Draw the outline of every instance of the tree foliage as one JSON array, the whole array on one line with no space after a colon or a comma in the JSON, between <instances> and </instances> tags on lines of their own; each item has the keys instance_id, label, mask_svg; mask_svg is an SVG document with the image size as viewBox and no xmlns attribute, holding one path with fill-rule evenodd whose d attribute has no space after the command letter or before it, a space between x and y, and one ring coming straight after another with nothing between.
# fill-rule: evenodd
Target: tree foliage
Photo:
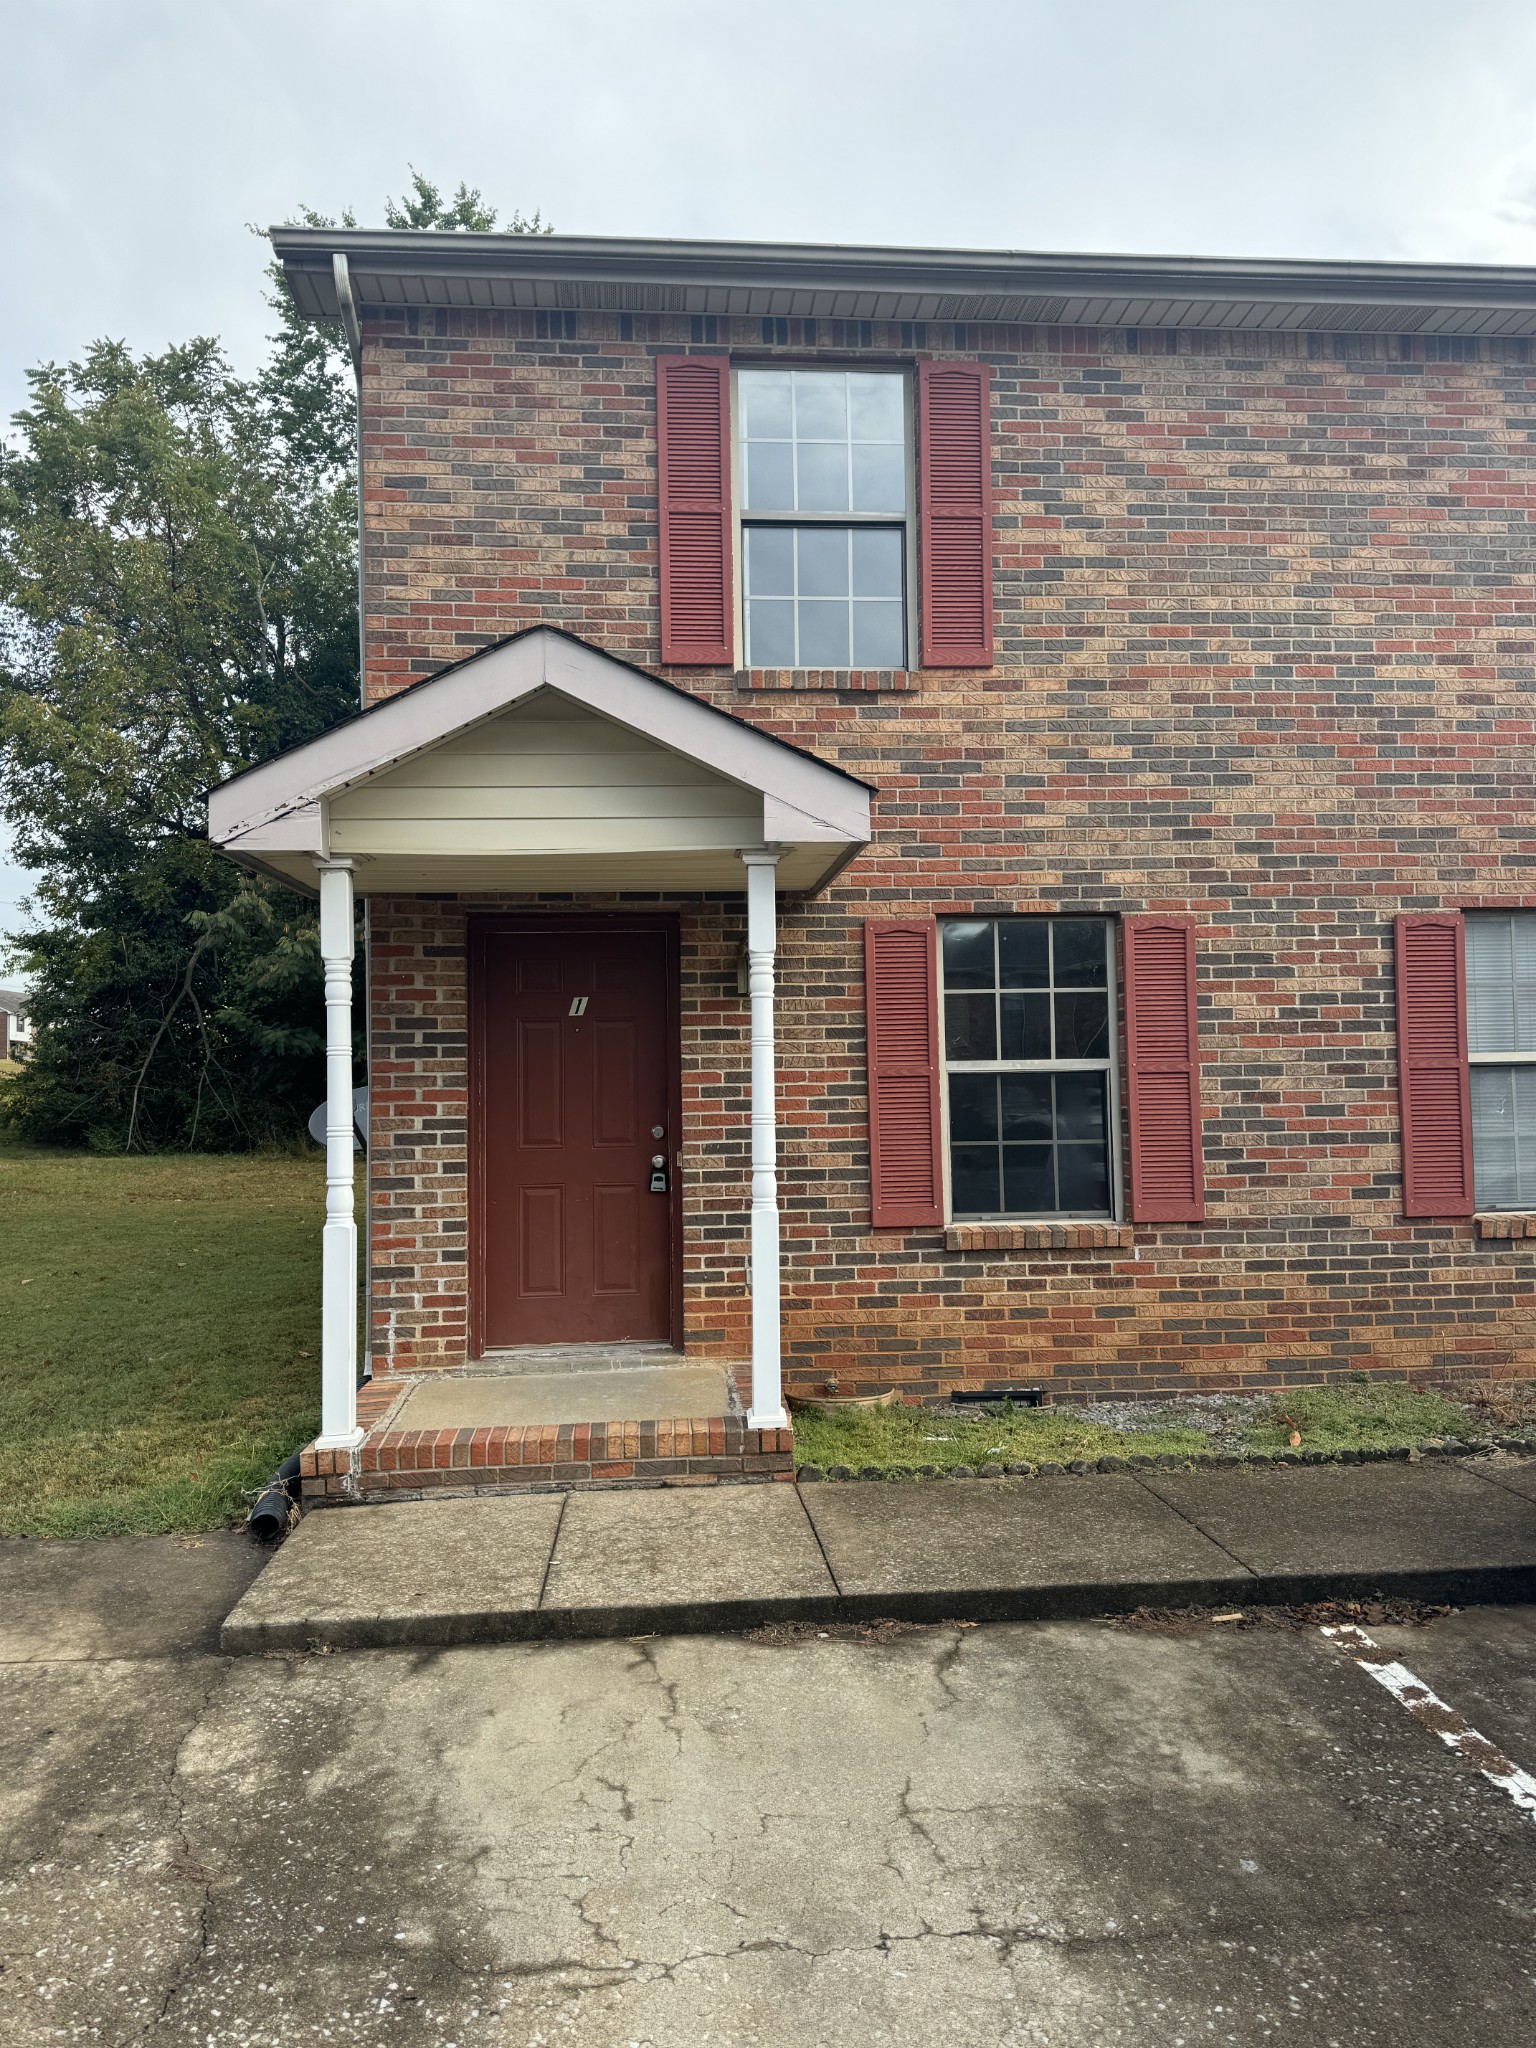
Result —
<instances>
[{"instance_id":1,"label":"tree foliage","mask_svg":"<svg viewBox=\"0 0 1536 2048\"><path fill-rule=\"evenodd\" d=\"M35 1053L9 1091L8 1113L29 1136L110 1144L246 1144L290 1131L323 1089L314 920L302 899L240 874L207 847L204 792L227 774L322 730L356 706L355 501L335 376L327 356L299 332L255 380L238 379L211 340L136 358L119 343L99 342L78 362L34 372L19 446L0 462L0 595L10 619L0 691L0 799L21 859L40 871L35 921L18 948L34 979Z\"/></svg>"},{"instance_id":2,"label":"tree foliage","mask_svg":"<svg viewBox=\"0 0 1536 2048\"><path fill-rule=\"evenodd\" d=\"M142 356L103 339L74 362L35 370L14 445L0 449L0 803L21 860L40 872L29 930L13 936L13 955L31 975L36 1051L5 1088L4 1114L27 1135L52 1142L216 1149L279 1139L297 1131L325 1088L317 924L309 901L234 869L207 845L205 792L225 776L325 730L357 704L355 414L350 366L340 332L300 321L276 272L277 331L260 371L240 378L210 338ZM462 183L450 201L415 171L409 196L386 211L392 225L484 231L496 216ZM511 232L541 232L541 224L514 216Z\"/></svg>"},{"instance_id":3,"label":"tree foliage","mask_svg":"<svg viewBox=\"0 0 1536 2048\"><path fill-rule=\"evenodd\" d=\"M491 232L497 229L497 212L486 205L480 191L461 182L451 199L445 200L440 189L414 167L410 166L411 188L401 200L386 199L385 218L388 228L444 231ZM553 230L542 222L539 212L526 217L516 209L499 231L514 234L547 234Z\"/></svg>"}]
</instances>

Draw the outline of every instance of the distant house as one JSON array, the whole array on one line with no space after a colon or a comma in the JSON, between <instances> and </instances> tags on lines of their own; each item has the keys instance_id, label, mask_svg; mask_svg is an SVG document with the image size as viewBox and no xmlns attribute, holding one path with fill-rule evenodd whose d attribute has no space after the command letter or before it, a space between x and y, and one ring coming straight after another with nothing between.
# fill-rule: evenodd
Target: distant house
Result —
<instances>
[{"instance_id":1,"label":"distant house","mask_svg":"<svg viewBox=\"0 0 1536 2048\"><path fill-rule=\"evenodd\" d=\"M33 1030L29 1013L29 1000L23 991L0 988L0 1058L23 1059L33 1043Z\"/></svg>"},{"instance_id":2,"label":"distant house","mask_svg":"<svg viewBox=\"0 0 1536 2048\"><path fill-rule=\"evenodd\" d=\"M520 1461L551 1483L770 1473L791 1456L782 1393L940 1395L1025 1379L1063 1397L1271 1386L1369 1371L1465 1376L1536 1371L1529 1236L1536 1237L1536 898L1530 745L1536 270L1255 262L282 229L273 238L301 310L348 327L361 382L366 681L356 717L213 792L212 840L236 862L320 894L333 1061L322 1488L491 1485ZM407 1402L361 1446L354 1365L351 955L354 893L365 899L371 1128L363 1211L371 1414ZM644 1363L648 1346L667 1383L605 1410L589 1353ZM687 1388L706 1366L731 1383L706 1412Z\"/></svg>"}]
</instances>

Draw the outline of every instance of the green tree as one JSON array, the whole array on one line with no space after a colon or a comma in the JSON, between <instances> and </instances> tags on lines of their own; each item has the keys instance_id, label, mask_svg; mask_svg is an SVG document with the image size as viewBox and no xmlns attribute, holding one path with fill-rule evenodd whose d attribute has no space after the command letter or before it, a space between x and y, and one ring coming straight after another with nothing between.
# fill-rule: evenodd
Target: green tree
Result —
<instances>
[{"instance_id":1,"label":"green tree","mask_svg":"<svg viewBox=\"0 0 1536 2048\"><path fill-rule=\"evenodd\" d=\"M355 411L350 364L340 330L300 321L274 266L277 330L259 372L239 378L212 339L137 357L118 342L98 341L77 362L35 370L14 446L0 448L0 805L21 859L40 873L31 928L13 937L13 955L31 975L37 1049L3 1096L4 1115L32 1138L106 1146L246 1146L296 1133L324 1088L320 970L312 904L221 861L206 843L205 790L228 774L318 733L355 709L357 698ZM488 231L496 220L477 192L461 184L450 201L414 170L410 195L385 210L391 226ZM548 231L514 214L509 232Z\"/></svg>"},{"instance_id":2,"label":"green tree","mask_svg":"<svg viewBox=\"0 0 1536 2048\"><path fill-rule=\"evenodd\" d=\"M400 201L386 200L384 217L389 228L443 231L493 232L497 228L497 213L485 204L480 190L461 182L450 201L415 167L410 165L411 189ZM542 222L538 211L528 218L515 210L500 232L518 234L547 234L553 230Z\"/></svg>"},{"instance_id":3,"label":"green tree","mask_svg":"<svg viewBox=\"0 0 1536 2048\"><path fill-rule=\"evenodd\" d=\"M323 1088L314 921L303 900L237 872L208 848L203 793L226 774L323 730L356 706L355 505L350 465L318 356L309 379L237 378L212 341L136 358L118 343L99 342L78 362L34 372L18 448L0 459L0 594L9 622L0 692L0 801L22 859L41 872L34 905L43 915L17 946L34 979L37 1051L8 1091L8 1115L30 1136L111 1144L249 1144L290 1131Z\"/></svg>"}]
</instances>

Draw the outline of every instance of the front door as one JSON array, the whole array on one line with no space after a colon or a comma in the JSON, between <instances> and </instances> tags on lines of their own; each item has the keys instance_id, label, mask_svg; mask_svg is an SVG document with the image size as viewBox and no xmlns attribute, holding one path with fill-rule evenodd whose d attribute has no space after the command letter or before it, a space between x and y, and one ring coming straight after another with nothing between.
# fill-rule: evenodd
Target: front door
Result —
<instances>
[{"instance_id":1,"label":"front door","mask_svg":"<svg viewBox=\"0 0 1536 2048\"><path fill-rule=\"evenodd\" d=\"M480 1348L668 1339L671 1334L673 1211L669 1172L677 1141L670 1127L673 1090L669 935L664 929L487 928L477 949L477 1114L471 1141L478 1149L477 1319Z\"/></svg>"}]
</instances>

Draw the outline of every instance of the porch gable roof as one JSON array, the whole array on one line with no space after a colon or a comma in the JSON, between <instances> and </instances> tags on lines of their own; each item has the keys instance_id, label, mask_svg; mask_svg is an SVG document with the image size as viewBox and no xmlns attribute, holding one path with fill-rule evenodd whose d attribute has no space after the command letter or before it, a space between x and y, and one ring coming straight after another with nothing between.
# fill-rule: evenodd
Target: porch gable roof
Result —
<instances>
[{"instance_id":1,"label":"porch gable roof","mask_svg":"<svg viewBox=\"0 0 1536 2048\"><path fill-rule=\"evenodd\" d=\"M742 888L741 849L780 844L780 887L801 893L822 887L870 839L869 789L856 778L556 628L538 627L511 637L369 708L320 736L232 778L209 793L210 839L229 858L311 891L316 857L352 858L363 893L591 888L713 890Z\"/></svg>"}]
</instances>

